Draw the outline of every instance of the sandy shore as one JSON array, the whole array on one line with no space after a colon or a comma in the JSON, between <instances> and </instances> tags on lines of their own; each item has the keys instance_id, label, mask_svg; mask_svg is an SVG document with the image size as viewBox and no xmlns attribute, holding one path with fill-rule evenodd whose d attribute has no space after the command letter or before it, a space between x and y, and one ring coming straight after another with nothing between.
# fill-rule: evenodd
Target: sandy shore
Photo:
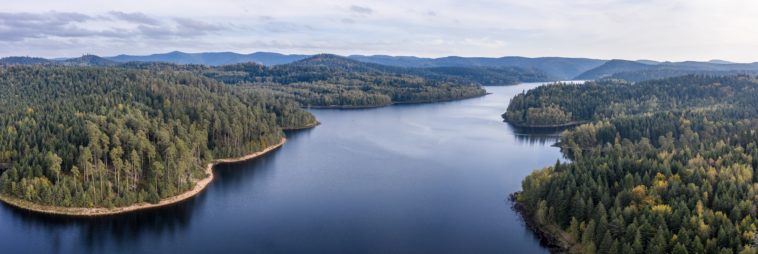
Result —
<instances>
[{"instance_id":1,"label":"sandy shore","mask_svg":"<svg viewBox=\"0 0 758 254\"><path fill-rule=\"evenodd\" d=\"M219 164L240 162L256 158L276 149L282 146L286 142L286 138L282 138L279 143L268 147L263 150L246 155L238 158L218 159L207 165L206 170L207 177L196 182L194 188L181 194L163 199L158 203L154 204L150 203L140 203L124 207L104 208L85 208L65 207L42 205L28 201L4 195L0 195L0 201L19 208L32 211L49 214L75 216L98 216L119 214L138 210L147 209L165 206L180 202L195 196L203 191L212 181L214 177L213 171L213 167Z\"/></svg>"}]
</instances>

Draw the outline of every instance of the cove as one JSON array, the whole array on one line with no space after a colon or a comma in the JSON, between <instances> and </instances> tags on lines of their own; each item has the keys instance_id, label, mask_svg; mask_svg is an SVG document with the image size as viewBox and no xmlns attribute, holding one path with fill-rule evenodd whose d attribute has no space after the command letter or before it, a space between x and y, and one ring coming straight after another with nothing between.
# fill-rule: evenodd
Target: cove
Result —
<instances>
[{"instance_id":1,"label":"cove","mask_svg":"<svg viewBox=\"0 0 758 254\"><path fill-rule=\"evenodd\" d=\"M510 193L520 190L520 181L532 171L555 163L562 156L556 147L550 147L555 141L554 134L527 134L503 123L501 116L512 96L541 84L534 83L514 86L486 88L491 95L459 101L353 110L311 110L321 123L317 128L288 132L288 142L281 148L263 157L248 162L218 166L215 170L215 179L204 192L189 200L175 205L102 218L73 218L32 213L5 205L0 205L0 245L5 253L207 253L211 252L254 253L547 253L506 199Z\"/></svg>"}]
</instances>

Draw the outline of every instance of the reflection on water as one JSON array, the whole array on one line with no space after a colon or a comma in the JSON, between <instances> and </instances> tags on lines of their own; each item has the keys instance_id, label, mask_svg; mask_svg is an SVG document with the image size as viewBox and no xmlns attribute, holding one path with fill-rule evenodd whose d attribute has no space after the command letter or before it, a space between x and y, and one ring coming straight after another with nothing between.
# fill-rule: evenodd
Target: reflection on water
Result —
<instances>
[{"instance_id":1,"label":"reflection on water","mask_svg":"<svg viewBox=\"0 0 758 254\"><path fill-rule=\"evenodd\" d=\"M52 250L59 250L65 235L74 230L78 237L79 246L86 247L85 251L93 253L101 252L106 249L129 250L131 244L147 235L174 235L187 229L192 222L192 217L198 208L203 206L207 198L204 192L195 197L173 205L111 216L91 217L76 217L51 215L32 212L3 204L1 209L8 212L17 222L23 224L24 228L44 229L47 233L47 237ZM266 166L278 154L274 151L264 157L246 162L220 165L215 168L215 179L210 188L217 192L233 192L249 181L250 176L264 178L272 168ZM300 130L288 133L289 137L303 135L310 130ZM252 168L257 170L241 170L246 168Z\"/></svg>"},{"instance_id":2,"label":"reflection on water","mask_svg":"<svg viewBox=\"0 0 758 254\"><path fill-rule=\"evenodd\" d=\"M523 128L508 124L517 140L523 144L537 145L549 145L551 146L555 144L559 141L561 133L568 128L563 127L559 128L541 128L537 129L533 128Z\"/></svg>"},{"instance_id":3,"label":"reflection on water","mask_svg":"<svg viewBox=\"0 0 758 254\"><path fill-rule=\"evenodd\" d=\"M552 145L558 142L559 138L559 134L524 134L514 133L515 138L522 144L537 145Z\"/></svg>"},{"instance_id":4,"label":"reflection on water","mask_svg":"<svg viewBox=\"0 0 758 254\"><path fill-rule=\"evenodd\" d=\"M47 233L52 250L60 250L61 242L73 229L78 236L75 240L79 242L79 246L86 247L87 252L99 252L104 248L104 244L113 245L119 249L128 250L130 244L140 237L146 234L153 235L170 235L177 231L181 231L187 228L192 221L193 207L202 205L206 199L202 194L197 197L174 205L113 216L97 217L74 217L50 215L31 212L6 205L3 205L3 210L8 212L14 219L26 228L44 229Z\"/></svg>"}]
</instances>

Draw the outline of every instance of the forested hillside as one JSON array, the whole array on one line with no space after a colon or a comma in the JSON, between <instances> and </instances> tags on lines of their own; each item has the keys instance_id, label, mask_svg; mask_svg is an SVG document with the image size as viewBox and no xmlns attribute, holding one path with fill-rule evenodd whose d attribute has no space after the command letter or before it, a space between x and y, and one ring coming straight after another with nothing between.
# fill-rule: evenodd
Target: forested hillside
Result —
<instances>
[{"instance_id":1,"label":"forested hillside","mask_svg":"<svg viewBox=\"0 0 758 254\"><path fill-rule=\"evenodd\" d=\"M533 58L513 56L509 56L496 58L480 57L460 57L454 56L438 58L426 58L407 56L389 56L379 55L369 56L353 55L349 58L365 62L393 66L416 68L449 67L482 67L491 68L514 67L537 70L544 73L548 80L569 80L584 72L599 66L603 64L606 60L582 58L550 57L541 57Z\"/></svg>"},{"instance_id":2,"label":"forested hillside","mask_svg":"<svg viewBox=\"0 0 758 254\"><path fill-rule=\"evenodd\" d=\"M384 106L396 103L416 103L454 100L484 95L485 91L480 85L509 85L521 82L532 82L545 80L545 76L542 72L514 67L490 68L468 67L412 68L395 67L361 62L334 55L322 54L288 64L267 66L251 62L217 66L197 65L180 65L162 62L135 62L119 63L92 55L58 61L41 62L30 58L6 58L5 65L65 65L88 66L109 66L143 70L161 70L165 71L193 73L243 88L248 91L259 91L270 90L275 95L299 102L301 106L311 107L355 108ZM226 57L222 55L201 55L197 57ZM186 57L182 54L176 57Z\"/></svg>"},{"instance_id":3,"label":"forested hillside","mask_svg":"<svg viewBox=\"0 0 758 254\"><path fill-rule=\"evenodd\" d=\"M187 72L96 67L52 66L0 66L0 163L11 164L0 176L0 190L2 194L42 204L70 207L102 207L123 206L145 201L154 203L192 188L196 180L204 177L204 164L215 158L235 157L259 150L279 142L283 135L281 127L296 127L313 123L315 119L292 102L263 93L236 90L213 80Z\"/></svg>"},{"instance_id":4,"label":"forested hillside","mask_svg":"<svg viewBox=\"0 0 758 254\"><path fill-rule=\"evenodd\" d=\"M758 63L732 63L720 61L700 62L691 61L681 62L667 62L641 61L611 60L597 67L587 71L575 77L574 80L618 79L630 81L640 81L658 79L687 75L722 75L753 74L758 73Z\"/></svg>"},{"instance_id":5,"label":"forested hillside","mask_svg":"<svg viewBox=\"0 0 758 254\"><path fill-rule=\"evenodd\" d=\"M364 63L333 55L318 55L294 63L269 67L253 63L226 65L205 70L204 74L209 77L230 84L245 86L256 86L273 90L296 100L305 106L328 107L371 107L388 105L394 103L410 103L444 101L484 95L485 91L474 81L452 75L440 73L428 73L423 70L418 70Z\"/></svg>"},{"instance_id":6,"label":"forested hillside","mask_svg":"<svg viewBox=\"0 0 758 254\"><path fill-rule=\"evenodd\" d=\"M607 79L611 79L624 80L634 82L675 77L689 75L704 75L715 76L738 75L753 75L758 74L758 70L705 70L692 70L670 69L648 69L650 70L627 71L614 73L607 77Z\"/></svg>"},{"instance_id":7,"label":"forested hillside","mask_svg":"<svg viewBox=\"0 0 758 254\"><path fill-rule=\"evenodd\" d=\"M525 102L544 101L539 107L560 107L580 118L596 120L563 133L559 143L564 154L573 160L531 173L523 182L523 192L516 195L517 205L537 230L547 234L570 252L593 253L755 253L758 211L758 175L754 173L758 164L758 99L758 80L748 76L715 77L705 76L685 76L630 85L618 84L554 85L528 92Z\"/></svg>"},{"instance_id":8,"label":"forested hillside","mask_svg":"<svg viewBox=\"0 0 758 254\"><path fill-rule=\"evenodd\" d=\"M289 55L267 52L257 52L249 54L242 54L230 52L215 52L189 53L174 51L173 52L140 56L132 55L120 55L106 58L112 61L124 63L131 62L156 62L180 64L197 64L213 66L250 62L254 62L259 64L268 65L286 64L309 57L308 55Z\"/></svg>"},{"instance_id":9,"label":"forested hillside","mask_svg":"<svg viewBox=\"0 0 758 254\"><path fill-rule=\"evenodd\" d=\"M48 64L52 62L54 61L52 61L47 59L36 57L22 57L16 56L18 57L8 57L0 58L0 64L5 65L25 65L44 64Z\"/></svg>"},{"instance_id":10,"label":"forested hillside","mask_svg":"<svg viewBox=\"0 0 758 254\"><path fill-rule=\"evenodd\" d=\"M678 110L700 107L708 107L722 102L737 92L731 87L719 85L720 76L692 75L669 79L640 82L635 84L623 81L611 80L590 81L583 84L574 84L558 83L539 87L514 97L508 107L507 112L503 114L503 118L516 124L533 125L562 124L574 121L582 121L599 120L648 112L654 112ZM692 85L693 82L712 82L704 85Z\"/></svg>"},{"instance_id":11,"label":"forested hillside","mask_svg":"<svg viewBox=\"0 0 758 254\"><path fill-rule=\"evenodd\" d=\"M351 55L346 58L366 63L371 63L389 66L410 68L461 67L470 69L489 68L497 69L502 68L506 69L513 68L537 71L544 74L547 80L569 80L586 71L599 66L606 60L581 58L547 57L530 58L513 56L496 58L482 57L458 57L454 56L438 58L426 58L409 56L363 55ZM213 52L189 53L175 51L167 53L138 56L134 55L120 55L106 58L110 60L123 63L130 62L158 62L180 64L198 64L216 66L252 62L269 66L287 64L314 56L312 55L290 55L268 52L257 52L249 54L243 54L231 52Z\"/></svg>"},{"instance_id":12,"label":"forested hillside","mask_svg":"<svg viewBox=\"0 0 758 254\"><path fill-rule=\"evenodd\" d=\"M580 74L573 79L580 80L592 80L596 79L607 78L611 76L616 73L627 72L631 72L644 70L653 69L655 65L653 64L647 64L633 61L613 59L597 67Z\"/></svg>"},{"instance_id":13,"label":"forested hillside","mask_svg":"<svg viewBox=\"0 0 758 254\"><path fill-rule=\"evenodd\" d=\"M599 66L606 60L579 58L549 57L530 58L513 56L496 58L480 57L458 57L426 58L409 56L363 55L351 55L346 58L363 62L397 67L412 68L461 67L474 69L483 68L513 68L535 70L545 74L548 80L569 80L586 71ZM216 66L252 62L268 66L286 64L305 59L314 55L289 55L270 52L257 52L249 54L243 54L231 52L213 52L189 53L174 51L173 52L140 56L134 55L120 55L106 58L113 61L122 63L131 62L158 62L180 64L196 64Z\"/></svg>"}]
</instances>

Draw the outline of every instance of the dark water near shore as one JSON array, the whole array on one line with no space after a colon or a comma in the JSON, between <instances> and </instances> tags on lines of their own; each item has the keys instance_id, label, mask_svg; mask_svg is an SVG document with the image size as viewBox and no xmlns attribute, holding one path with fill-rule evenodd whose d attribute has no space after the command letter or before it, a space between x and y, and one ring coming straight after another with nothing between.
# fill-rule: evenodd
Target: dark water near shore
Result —
<instances>
[{"instance_id":1,"label":"dark water near shore","mask_svg":"<svg viewBox=\"0 0 758 254\"><path fill-rule=\"evenodd\" d=\"M316 128L288 133L289 142L280 149L260 159L238 164L218 167L216 179L204 193L189 201L174 206L104 218L82 219L40 215L0 205L0 253L351 253L543 253L547 252L511 208L507 195L520 189L520 181L533 170L553 164L560 156L558 149L550 146L556 139L551 135L531 135L519 133L500 120L511 96L539 85L524 84L517 86L487 88L491 95L462 101L416 105L404 105L362 110L312 110L322 124Z\"/></svg>"}]
</instances>

